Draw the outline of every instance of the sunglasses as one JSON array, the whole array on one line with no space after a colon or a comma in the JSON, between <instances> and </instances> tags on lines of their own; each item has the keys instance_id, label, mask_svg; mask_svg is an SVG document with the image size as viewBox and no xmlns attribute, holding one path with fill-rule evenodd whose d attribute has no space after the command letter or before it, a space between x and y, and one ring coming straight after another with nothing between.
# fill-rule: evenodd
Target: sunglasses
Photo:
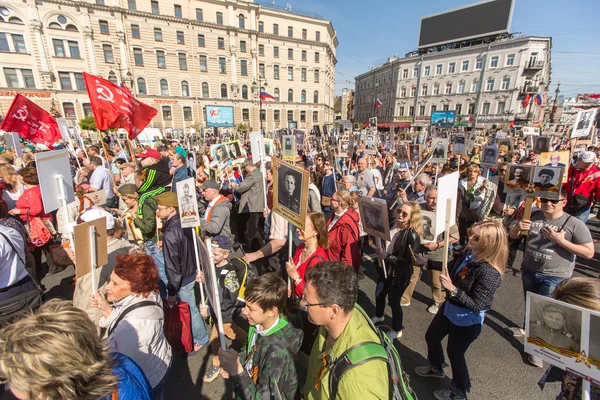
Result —
<instances>
[{"instance_id":1,"label":"sunglasses","mask_svg":"<svg viewBox=\"0 0 600 400\"><path fill-rule=\"evenodd\" d=\"M553 199L541 198L540 200L542 204L545 204L549 202L556 205L557 204L561 201L563 201L566 199Z\"/></svg>"},{"instance_id":2,"label":"sunglasses","mask_svg":"<svg viewBox=\"0 0 600 400\"><path fill-rule=\"evenodd\" d=\"M499 173L500 172L506 173L507 171L507 169L499 169Z\"/></svg>"},{"instance_id":3,"label":"sunglasses","mask_svg":"<svg viewBox=\"0 0 600 400\"><path fill-rule=\"evenodd\" d=\"M400 211L402 212L398 212L398 215L404 217L408 217L410 214L404 211Z\"/></svg>"},{"instance_id":4,"label":"sunglasses","mask_svg":"<svg viewBox=\"0 0 600 400\"><path fill-rule=\"evenodd\" d=\"M481 238L481 236L474 233L471 228L468 228L467 231L467 235L469 239L473 239L475 243L476 242L479 242Z\"/></svg>"}]
</instances>

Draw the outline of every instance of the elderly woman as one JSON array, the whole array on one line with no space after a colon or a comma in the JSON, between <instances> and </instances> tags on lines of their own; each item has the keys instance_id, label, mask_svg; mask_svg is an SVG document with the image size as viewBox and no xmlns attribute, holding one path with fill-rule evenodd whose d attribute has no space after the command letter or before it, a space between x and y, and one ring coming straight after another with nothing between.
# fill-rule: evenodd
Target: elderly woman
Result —
<instances>
[{"instance_id":1,"label":"elderly woman","mask_svg":"<svg viewBox=\"0 0 600 400\"><path fill-rule=\"evenodd\" d=\"M360 234L358 225L359 215L353 208L354 201L347 191L336 191L331 198L331 204L333 212L327 223L327 229L329 233L329 240L330 244L327 252L329 260L339 260L351 266L358 273L361 262Z\"/></svg>"},{"instance_id":2,"label":"elderly woman","mask_svg":"<svg viewBox=\"0 0 600 400\"><path fill-rule=\"evenodd\" d=\"M162 399L165 382L172 356L171 348L166 339L163 332L164 324L164 315L158 292L158 271L151 256L141 253L132 253L117 256L115 268L110 277L110 281L106 286L106 299L100 291L90 295L90 305L99 309L102 314L99 324L101 328L107 329L107 336L106 340L110 351L122 353L132 358L144 372L153 389L155 399Z\"/></svg>"},{"instance_id":3,"label":"elderly woman","mask_svg":"<svg viewBox=\"0 0 600 400\"><path fill-rule=\"evenodd\" d=\"M469 165L467 168L467 176L459 181L459 194L457 210L459 229L460 241L463 246L467 243L467 229L474 223L483 221L488 215L493 205L494 200L496 196L497 185L489 181L480 175L480 168L476 165Z\"/></svg>"}]
</instances>

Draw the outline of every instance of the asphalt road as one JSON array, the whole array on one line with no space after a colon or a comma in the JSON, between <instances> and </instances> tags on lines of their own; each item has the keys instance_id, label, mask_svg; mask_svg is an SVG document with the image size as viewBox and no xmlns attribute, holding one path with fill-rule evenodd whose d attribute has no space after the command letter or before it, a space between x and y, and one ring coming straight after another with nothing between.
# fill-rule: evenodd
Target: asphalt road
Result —
<instances>
[{"instance_id":1,"label":"asphalt road","mask_svg":"<svg viewBox=\"0 0 600 400\"><path fill-rule=\"evenodd\" d=\"M555 399L559 387L559 383L548 383L543 393L536 384L545 370L527 364L523 349L522 340L507 337L503 331L506 326L515 326L523 320L525 307L520 278L507 273L496 295L493 306L486 316L482 333L466 354L472 383L469 399L536 400ZM402 339L396 342L405 371L411 376L411 385L421 400L433 399L433 390L450 385L450 380L428 380L414 375L414 367L427 364L426 356L427 350L424 335L433 316L425 310L431 303L428 272L425 272L417 286L410 306L404 308L404 330ZM166 390L166 400L197 399L233 399L231 385L220 377L212 383L202 383L202 378L211 361L211 357L205 349L189 357L179 354L175 355ZM375 272L372 260L375 251L369 247L363 265L365 278L361 280L359 301L370 315L374 315ZM47 298L59 297L71 298L73 289L72 277L74 272L72 267L59 274L43 278L47 290ZM592 260L578 260L574 276L588 276L598 278L600 274L600 245L596 245L596 254ZM592 218L588 224L595 239L600 237L598 220ZM391 311L388 305L384 324L391 324ZM520 266L522 255L520 250L514 266ZM445 374L451 375L450 367ZM299 371L303 377L305 371Z\"/></svg>"}]
</instances>

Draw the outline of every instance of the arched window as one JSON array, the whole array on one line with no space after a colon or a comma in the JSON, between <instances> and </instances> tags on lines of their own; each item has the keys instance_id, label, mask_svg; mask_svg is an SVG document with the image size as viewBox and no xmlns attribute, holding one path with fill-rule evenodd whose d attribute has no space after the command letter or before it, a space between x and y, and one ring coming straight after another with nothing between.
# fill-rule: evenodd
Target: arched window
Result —
<instances>
[{"instance_id":1,"label":"arched window","mask_svg":"<svg viewBox=\"0 0 600 400\"><path fill-rule=\"evenodd\" d=\"M161 79L160 82L160 94L164 96L168 96L169 94L169 90L168 83L166 79Z\"/></svg>"},{"instance_id":2,"label":"arched window","mask_svg":"<svg viewBox=\"0 0 600 400\"><path fill-rule=\"evenodd\" d=\"M189 97L190 95L189 83L186 81L182 81L181 86L181 95L184 97Z\"/></svg>"},{"instance_id":3,"label":"arched window","mask_svg":"<svg viewBox=\"0 0 600 400\"><path fill-rule=\"evenodd\" d=\"M141 94L147 94L146 83L144 78L139 78L137 79L138 93Z\"/></svg>"},{"instance_id":4,"label":"arched window","mask_svg":"<svg viewBox=\"0 0 600 400\"><path fill-rule=\"evenodd\" d=\"M59 24L55 22L51 22L53 23L50 23L48 27L50 28L57 29L62 29L62 26Z\"/></svg>"},{"instance_id":5,"label":"arched window","mask_svg":"<svg viewBox=\"0 0 600 400\"><path fill-rule=\"evenodd\" d=\"M66 31L69 31L78 32L78 28L74 25L72 24L68 24L65 28Z\"/></svg>"},{"instance_id":6,"label":"arched window","mask_svg":"<svg viewBox=\"0 0 600 400\"><path fill-rule=\"evenodd\" d=\"M222 85L221 83L221 98L226 98L228 97L227 90L227 85L223 83Z\"/></svg>"},{"instance_id":7,"label":"arched window","mask_svg":"<svg viewBox=\"0 0 600 400\"><path fill-rule=\"evenodd\" d=\"M241 13L238 17L238 22L239 28L244 29L245 29L245 16L242 14Z\"/></svg>"},{"instance_id":8,"label":"arched window","mask_svg":"<svg viewBox=\"0 0 600 400\"><path fill-rule=\"evenodd\" d=\"M244 85L242 87L242 99L248 99L248 86Z\"/></svg>"},{"instance_id":9,"label":"arched window","mask_svg":"<svg viewBox=\"0 0 600 400\"><path fill-rule=\"evenodd\" d=\"M306 103L306 90L302 90L301 93L301 103Z\"/></svg>"},{"instance_id":10,"label":"arched window","mask_svg":"<svg viewBox=\"0 0 600 400\"><path fill-rule=\"evenodd\" d=\"M9 23L19 24L23 24L23 22L20 18L16 17L10 17L8 20Z\"/></svg>"},{"instance_id":11,"label":"arched window","mask_svg":"<svg viewBox=\"0 0 600 400\"><path fill-rule=\"evenodd\" d=\"M274 95L275 101L280 101L280 90L277 88L275 88L274 91Z\"/></svg>"},{"instance_id":12,"label":"arched window","mask_svg":"<svg viewBox=\"0 0 600 400\"><path fill-rule=\"evenodd\" d=\"M292 102L294 101L293 98L293 91L294 90L290 89L288 91L288 102Z\"/></svg>"},{"instance_id":13,"label":"arched window","mask_svg":"<svg viewBox=\"0 0 600 400\"><path fill-rule=\"evenodd\" d=\"M209 86L207 82L203 82L202 85L202 97L205 98L209 98L210 96L209 90Z\"/></svg>"},{"instance_id":14,"label":"arched window","mask_svg":"<svg viewBox=\"0 0 600 400\"><path fill-rule=\"evenodd\" d=\"M117 85L118 85L118 80L116 76L117 75L110 75L108 78L109 81Z\"/></svg>"},{"instance_id":15,"label":"arched window","mask_svg":"<svg viewBox=\"0 0 600 400\"><path fill-rule=\"evenodd\" d=\"M319 92L317 91L315 91L313 97L313 103L318 104L319 102Z\"/></svg>"}]
</instances>

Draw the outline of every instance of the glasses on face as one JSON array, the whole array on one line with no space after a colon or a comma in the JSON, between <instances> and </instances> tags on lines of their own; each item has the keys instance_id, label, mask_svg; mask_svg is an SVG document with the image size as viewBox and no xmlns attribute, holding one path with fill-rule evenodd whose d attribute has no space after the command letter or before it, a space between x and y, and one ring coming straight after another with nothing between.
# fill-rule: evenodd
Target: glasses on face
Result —
<instances>
[{"instance_id":1,"label":"glasses on face","mask_svg":"<svg viewBox=\"0 0 600 400\"><path fill-rule=\"evenodd\" d=\"M303 295L301 299L301 304L305 309L309 309L307 308L317 306L320 307L324 307L328 305L325 303L316 303L312 304L307 301L305 296Z\"/></svg>"},{"instance_id":2,"label":"glasses on face","mask_svg":"<svg viewBox=\"0 0 600 400\"><path fill-rule=\"evenodd\" d=\"M331 200L333 202L338 202L337 199L336 199L332 197Z\"/></svg>"},{"instance_id":3,"label":"glasses on face","mask_svg":"<svg viewBox=\"0 0 600 400\"><path fill-rule=\"evenodd\" d=\"M474 233L472 229L468 228L467 231L467 233L469 240L472 239L475 241L473 242L479 242L481 238L481 236Z\"/></svg>"},{"instance_id":4,"label":"glasses on face","mask_svg":"<svg viewBox=\"0 0 600 400\"><path fill-rule=\"evenodd\" d=\"M555 205L562 201L566 200L564 199L553 199L541 198L540 200L542 204L547 204L549 202Z\"/></svg>"},{"instance_id":5,"label":"glasses on face","mask_svg":"<svg viewBox=\"0 0 600 400\"><path fill-rule=\"evenodd\" d=\"M411 214L405 211L400 211L402 212L398 212L398 216L405 217L409 217L410 215Z\"/></svg>"},{"instance_id":6,"label":"glasses on face","mask_svg":"<svg viewBox=\"0 0 600 400\"><path fill-rule=\"evenodd\" d=\"M506 173L507 171L507 169L499 169L499 172L502 173Z\"/></svg>"},{"instance_id":7,"label":"glasses on face","mask_svg":"<svg viewBox=\"0 0 600 400\"><path fill-rule=\"evenodd\" d=\"M157 206L156 211L163 211L167 209L169 207L163 206Z\"/></svg>"}]
</instances>

